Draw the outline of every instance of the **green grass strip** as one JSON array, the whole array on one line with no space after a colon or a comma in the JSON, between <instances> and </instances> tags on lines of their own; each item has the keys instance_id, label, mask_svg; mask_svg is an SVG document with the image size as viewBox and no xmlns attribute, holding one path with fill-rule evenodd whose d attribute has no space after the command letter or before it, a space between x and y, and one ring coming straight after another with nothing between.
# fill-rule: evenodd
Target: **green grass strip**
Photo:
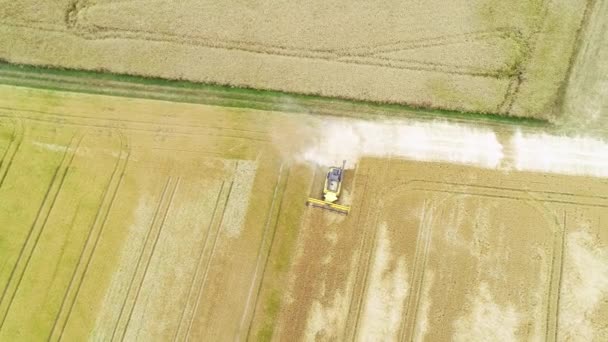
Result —
<instances>
[{"instance_id":1,"label":"green grass strip","mask_svg":"<svg viewBox=\"0 0 608 342\"><path fill-rule=\"evenodd\" d=\"M413 117L440 118L528 126L552 126L547 121L538 119L507 116L485 113L466 112L438 109L420 108L402 104L373 102L312 95L297 94L271 90L265 90L160 78L111 73L105 70L93 71L13 64L0 60L0 83L59 91L67 91L117 96L156 99L177 102L197 103L240 108L247 108L263 110L302 112L371 118L375 116L392 117ZM145 94L129 88L129 86L149 85L163 88L162 91L155 89L146 90ZM54 76L74 79L69 81L52 79ZM23 74L23 76L3 76L10 72ZM120 87L116 86L116 82L121 83ZM32 79L28 79L28 74L32 75Z\"/></svg>"}]
</instances>

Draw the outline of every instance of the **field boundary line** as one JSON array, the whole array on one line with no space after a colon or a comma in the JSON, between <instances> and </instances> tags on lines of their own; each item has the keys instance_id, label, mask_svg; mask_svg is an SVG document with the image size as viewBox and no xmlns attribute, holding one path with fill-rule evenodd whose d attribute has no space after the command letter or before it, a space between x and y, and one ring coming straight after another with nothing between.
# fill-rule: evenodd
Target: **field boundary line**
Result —
<instances>
[{"instance_id":1,"label":"field boundary line","mask_svg":"<svg viewBox=\"0 0 608 342\"><path fill-rule=\"evenodd\" d=\"M224 201L222 212L220 216L210 249L210 253L207 259L204 269L203 277L199 289L198 289L193 311L189 321L188 327L186 330L184 341L189 341L192 327L198 311L200 302L207 282L209 270L214 256L217 244L222 228L226 211L232 191L234 184L234 179L232 179L229 186L226 197Z\"/></svg>"},{"instance_id":2,"label":"field boundary line","mask_svg":"<svg viewBox=\"0 0 608 342\"><path fill-rule=\"evenodd\" d=\"M66 146L64 154L60 163L56 168L48 188L34 220L29 230L26 238L20 250L19 255L11 272L9 279L0 299L0 332L5 323L22 280L28 268L41 236L48 221L62 187L64 183L80 144L86 134L77 132L72 138L70 144Z\"/></svg>"},{"instance_id":3,"label":"field boundary line","mask_svg":"<svg viewBox=\"0 0 608 342\"><path fill-rule=\"evenodd\" d=\"M218 211L218 207L220 206L220 199L225 187L226 181L222 180L215 202L212 214L209 221L201 249L198 258L195 271L192 277L190 287L186 298L186 302L180 316L177 328L172 341L178 341L178 339L182 330L182 324L187 310L188 311L193 311L188 307L194 305L194 303L191 299L194 293L195 286L199 277L203 261L206 248L209 238L210 233L215 222Z\"/></svg>"},{"instance_id":4,"label":"field boundary line","mask_svg":"<svg viewBox=\"0 0 608 342\"><path fill-rule=\"evenodd\" d=\"M79 257L78 261L70 279L70 282L63 297L60 308L55 319L48 341L58 341L62 339L66 327L70 318L82 285L95 252L102 233L105 227L108 216L113 207L116 197L124 178L131 153L128 142L124 136L119 132L121 145L121 149L110 178L101 198L101 202L94 219ZM67 313L62 317L65 307L68 308Z\"/></svg>"},{"instance_id":5,"label":"field boundary line","mask_svg":"<svg viewBox=\"0 0 608 342\"><path fill-rule=\"evenodd\" d=\"M145 272L153 255L155 244L162 228L159 223L168 211L167 198L168 193L174 194L177 183L173 181L175 177L168 176L164 186L148 230L145 237L130 281L125 295L125 299L121 307L116 324L113 330L110 340L114 342L117 332L120 334L120 340L125 334L128 323L127 319L136 303L136 299L131 303L130 296L138 297L139 288L145 277ZM136 278L141 275L138 273L142 273L140 282L135 289L133 286L136 282ZM119 327L123 330L119 333ZM125 309L130 313L125 313ZM125 326L123 329L121 325Z\"/></svg>"},{"instance_id":6,"label":"field boundary line","mask_svg":"<svg viewBox=\"0 0 608 342\"><path fill-rule=\"evenodd\" d=\"M289 165L285 172L283 163L279 167L278 175L272 198L270 208L266 220L256 259L255 270L250 285L245 306L242 313L238 331L235 339L240 341L241 333L245 327L245 322L251 309L250 319L248 320L247 329L245 340L249 338L250 329L254 319L263 282L270 255L274 241L279 220L283 205L283 199L289 179L291 169ZM269 239L267 248L265 245L267 239ZM250 304L253 295L253 305ZM261 273L258 281L258 273ZM268 230L272 226L271 232Z\"/></svg>"},{"instance_id":7,"label":"field boundary line","mask_svg":"<svg viewBox=\"0 0 608 342\"><path fill-rule=\"evenodd\" d=\"M343 96L323 96L311 94L232 87L182 80L173 80L94 71L51 69L25 65L9 64L0 62L0 81L9 85L58 91L117 96L131 98L138 98L229 107L282 111L304 112L303 108L321 115L344 117L367 118L371 116L428 119L442 117L452 122L463 123L475 122L498 127L512 127L515 123L520 126L552 128L547 119L511 117L497 114L435 108L424 108L403 103L366 100L359 100ZM163 90L143 92L124 90L133 85L150 85ZM30 82L38 75L47 75L53 81ZM21 76L3 81L2 74L18 72ZM290 98L294 105L283 103L277 100L286 97ZM184 94L181 89L190 89L194 95ZM119 86L109 86L110 83L124 84L126 88ZM73 79L77 82L61 81L65 79ZM77 83L76 87L65 83Z\"/></svg>"},{"instance_id":8,"label":"field boundary line","mask_svg":"<svg viewBox=\"0 0 608 342\"><path fill-rule=\"evenodd\" d=\"M25 128L22 120L14 117L11 117L12 120L16 120L18 124L13 123L13 131L10 143L6 150L3 154L2 159L0 162L0 190L3 185L11 167L15 157L19 150L24 139L25 133ZM7 163L5 163L6 158L10 153L10 156Z\"/></svg>"}]
</instances>

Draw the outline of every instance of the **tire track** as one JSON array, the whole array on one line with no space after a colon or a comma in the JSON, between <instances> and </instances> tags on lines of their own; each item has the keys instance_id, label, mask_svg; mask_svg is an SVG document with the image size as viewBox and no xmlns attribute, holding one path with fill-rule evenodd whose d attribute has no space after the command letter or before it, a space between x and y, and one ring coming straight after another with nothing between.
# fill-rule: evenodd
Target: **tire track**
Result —
<instances>
[{"instance_id":1,"label":"tire track","mask_svg":"<svg viewBox=\"0 0 608 342\"><path fill-rule=\"evenodd\" d=\"M11 167L15 157L19 150L23 141L24 137L25 128L24 128L22 120L18 119L18 124L13 124L13 131L11 140L7 149L3 154L2 159L0 162L0 190L4 184L6 178ZM8 157L8 161L6 161L7 155Z\"/></svg>"},{"instance_id":2,"label":"tire track","mask_svg":"<svg viewBox=\"0 0 608 342\"><path fill-rule=\"evenodd\" d=\"M545 341L558 341L559 321L560 292L562 284L565 247L565 237L567 225L567 214L564 209L563 218L563 225L558 233L556 231L552 256L550 281L548 294L547 311Z\"/></svg>"},{"instance_id":3,"label":"tire track","mask_svg":"<svg viewBox=\"0 0 608 342\"><path fill-rule=\"evenodd\" d=\"M506 114L510 113L518 97L520 88L525 80L525 72L527 65L531 58L539 43L540 37L547 18L552 0L542 0L539 10L539 19L540 23L533 25L531 34L529 36L526 40L527 44L523 45L525 48L522 55L521 60L515 72L515 77L512 81L501 105L502 114Z\"/></svg>"},{"instance_id":4,"label":"tire track","mask_svg":"<svg viewBox=\"0 0 608 342\"><path fill-rule=\"evenodd\" d=\"M262 142L269 142L271 139L258 137L244 136L241 134L229 134L202 132L171 131L170 133L174 135L195 136L226 138ZM120 122L123 120L115 119L104 119L105 124L98 124L69 121L69 116L63 115L56 115L61 117L62 125L69 125L81 127L87 127L107 129L108 127L108 123L116 122ZM159 128L152 128L120 127L126 130L150 133L157 133ZM37 117L28 117L24 119L32 121L57 124L57 119L45 119ZM55 114L41 112L42 114L51 116ZM21 111L26 112L32 112L29 110L18 109ZM0 114L0 117L8 117L8 115ZM7 109L1 107L0 109ZM220 127L218 130L222 130Z\"/></svg>"},{"instance_id":5,"label":"tire track","mask_svg":"<svg viewBox=\"0 0 608 342\"><path fill-rule=\"evenodd\" d=\"M197 260L196 270L192 278L189 290L186 299L186 304L185 304L179 319L177 328L172 341L181 341L185 339L182 332L182 325L187 311L190 312L193 310L190 306L195 305L194 300L190 299L194 294L194 290L199 278L199 272L202 266L207 245L211 231L215 222L217 213L220 206L220 200L226 184L225 179L221 183L216 199L212 214L208 225L202 247ZM224 208L221 209L223 212Z\"/></svg>"},{"instance_id":6,"label":"tire track","mask_svg":"<svg viewBox=\"0 0 608 342\"><path fill-rule=\"evenodd\" d=\"M363 251L367 249L363 245L365 241L362 244L361 254L358 265L357 276L360 271L361 262L365 256L366 260L361 281L356 280L361 286L360 295L355 295L356 291L353 288L353 296L351 296L351 302L349 306L349 318L351 314L351 309L357 310L356 311L353 322L353 327L349 335L354 340L356 340L359 332L359 326L361 318L361 314L364 306L364 300L367 296L368 284L368 278L371 265L375 255L377 245L378 225L379 215L375 215L373 222L373 231L371 237L369 240L370 246L367 253ZM389 156L389 159L384 170L384 175L379 175L379 179L385 179L387 173L390 168L391 160ZM369 216L372 211L370 210L364 224L369 221ZM355 308L351 307L354 301L356 302ZM367 240L367 233L364 238Z\"/></svg>"},{"instance_id":7,"label":"tire track","mask_svg":"<svg viewBox=\"0 0 608 342\"><path fill-rule=\"evenodd\" d=\"M125 296L125 300L122 305L118 318L117 323L112 333L111 341L123 340L132 318L133 311L135 307L155 250L165 222L172 205L175 194L179 186L180 178L178 177L169 176L163 190L159 203L157 207L149 230L146 235L143 246Z\"/></svg>"},{"instance_id":8,"label":"tire track","mask_svg":"<svg viewBox=\"0 0 608 342\"><path fill-rule=\"evenodd\" d=\"M160 85L132 83L107 79L103 79L104 86L115 89L148 92L161 92L166 93L168 89L172 89L177 95L184 96L200 96L203 89L175 88ZM59 82L72 85L84 86L90 83L85 79L71 76L67 76L47 74L33 74L28 72L5 70L0 70L0 76L2 77L23 79L26 78L31 81L52 82ZM259 127L261 129L249 129L232 126L224 127L212 125L191 123L185 124L181 124L177 122L163 122L162 127L191 128L197 128L211 130L216 130L220 132L232 131L237 134L247 133L263 135L268 134L269 130ZM153 125L157 126L160 124L154 122L124 118L106 118L102 119L93 115L89 116L83 115L55 113L47 111L19 109L21 111L52 116L56 116L62 119L69 118L74 118L107 122L107 121L143 125ZM234 99L251 101L255 101L259 96L254 94L234 94ZM204 89L206 96L221 96L225 94L225 91L214 89ZM0 107L6 110L13 110L12 108Z\"/></svg>"},{"instance_id":9,"label":"tire track","mask_svg":"<svg viewBox=\"0 0 608 342\"><path fill-rule=\"evenodd\" d=\"M351 296L348 313L347 312L346 330L347 340L354 341L358 324L358 314L352 313L359 310L355 308L356 296L357 288L355 287ZM366 208L371 207L368 205L363 206L366 201L367 197L365 195L367 191L369 181L369 177L366 173L365 180L363 184L363 198L361 202L360 208ZM367 232L362 235L359 251L363 251L367 234ZM362 222L361 218L363 215L363 211L362 209L357 217L355 226L360 227ZM355 280L359 278L360 267L360 263L357 263L356 276ZM370 214L369 211L372 209L368 209L366 215L366 221ZM361 260L361 256L359 259Z\"/></svg>"},{"instance_id":10,"label":"tire track","mask_svg":"<svg viewBox=\"0 0 608 342\"><path fill-rule=\"evenodd\" d=\"M11 123L12 130L10 134L10 140L8 145L1 158L0 159L0 175L3 174L2 169L4 162L5 159L11 149L11 145L12 145L15 139L16 135L16 126L14 122L14 118L9 120Z\"/></svg>"},{"instance_id":11,"label":"tire track","mask_svg":"<svg viewBox=\"0 0 608 342\"><path fill-rule=\"evenodd\" d=\"M91 261L104 228L109 214L113 207L119 189L123 181L130 156L130 149L126 138L119 132L121 143L121 150L109 181L104 191L100 205L88 234L84 245L66 291L63 298L48 339L50 341L59 341L63 336L64 331L70 318L83 282L88 272ZM68 308L64 315L64 310L67 306Z\"/></svg>"},{"instance_id":12,"label":"tire track","mask_svg":"<svg viewBox=\"0 0 608 342\"><path fill-rule=\"evenodd\" d=\"M352 341L356 340L358 333L363 302L367 289L367 282L370 265L376 246L376 239L378 228L377 221L379 216L375 215L371 229L365 229L362 235L359 247L360 254L356 265L355 280L346 321L346 328L345 335L347 339ZM357 218L355 227L365 228L370 226L367 225L373 212L373 208L377 208L377 205L367 205L363 203L369 198L375 198L375 192L370 197L367 193L369 182L369 176L365 174L365 182L363 188L361 209L369 207L366 213L364 220L361 220L362 210ZM390 158L384 170L384 175L389 168ZM367 171L373 174L377 174L374 169ZM379 180L384 176L378 175Z\"/></svg>"},{"instance_id":13,"label":"tire track","mask_svg":"<svg viewBox=\"0 0 608 342\"><path fill-rule=\"evenodd\" d=\"M289 165L284 172L284 164L281 164L270 207L264 228L261 241L256 260L255 271L251 281L246 303L241 317L239 329L237 333L236 340L241 340L241 333L245 328L245 322L249 316L245 340L248 340L251 328L256 311L264 277L270 255L274 241L277 227L283 204L283 199L289 179L290 169ZM270 236L268 246L264 246L269 234ZM272 231L269 233L269 226L272 226ZM248 315L251 306L252 310L251 315ZM277 202L278 206L275 214L275 208ZM250 303L253 295L253 305ZM258 281L258 273L261 273Z\"/></svg>"},{"instance_id":14,"label":"tire track","mask_svg":"<svg viewBox=\"0 0 608 342\"><path fill-rule=\"evenodd\" d=\"M216 248L217 242L219 238L221 230L225 215L226 208L232 192L234 181L231 181L227 193L226 198L223 204L222 214L220 216L212 243L210 247L210 253L207 259L204 269L203 277L194 303L194 308L191 315L188 326L185 333L184 340L186 341L190 340L191 330L199 308L200 301L204 292L207 281L209 271L213 258Z\"/></svg>"},{"instance_id":15,"label":"tire track","mask_svg":"<svg viewBox=\"0 0 608 342\"><path fill-rule=\"evenodd\" d=\"M41 235L45 228L62 187L69 172L70 168L84 135L79 133L72 137L70 144L66 148L60 164L55 170L49 186L46 192L41 205L38 210L36 217L20 250L19 255L11 272L9 279L0 299L0 332L3 328L22 280L27 270Z\"/></svg>"},{"instance_id":16,"label":"tire track","mask_svg":"<svg viewBox=\"0 0 608 342\"><path fill-rule=\"evenodd\" d=\"M436 71L450 74L467 75L485 77L496 77L496 73L488 72L484 73L470 72L466 67L449 69L435 69L433 63L419 62L419 65L428 65L424 67L406 64L398 65L391 63L382 63L374 62L377 54L395 51L408 50L430 46L447 46L454 44L452 36L428 38L431 43L421 44L420 39L416 40L370 46L357 47L346 49L300 49L292 47L232 40L228 41L220 41L193 36L188 36L142 30L127 30L95 25L93 30L82 27L77 30L58 30L63 33L72 34L86 40L97 41L101 40L118 39L157 42L164 42L182 45L198 46L217 49L242 51L259 54L290 57L295 58L332 61L341 63L380 66L391 68L421 71ZM490 31L490 37L494 36L504 39L511 39L519 43L517 32L506 34L502 32L507 28L496 30L496 34ZM475 37L483 40L488 39L488 33L471 32L462 34L462 42L467 43L467 37ZM38 26L35 30L57 32L57 28ZM24 25L16 23L7 24L4 26L15 27L25 27L31 29L32 25Z\"/></svg>"},{"instance_id":17,"label":"tire track","mask_svg":"<svg viewBox=\"0 0 608 342\"><path fill-rule=\"evenodd\" d=\"M404 312L404 319L400 333L400 341L412 341L415 333L415 327L420 299L420 295L422 290L426 268L426 263L432 238L432 224L428 215L428 201L425 199L423 206L422 220L416 243L416 250L414 258L414 263L413 278L411 290L408 296L407 303Z\"/></svg>"}]
</instances>

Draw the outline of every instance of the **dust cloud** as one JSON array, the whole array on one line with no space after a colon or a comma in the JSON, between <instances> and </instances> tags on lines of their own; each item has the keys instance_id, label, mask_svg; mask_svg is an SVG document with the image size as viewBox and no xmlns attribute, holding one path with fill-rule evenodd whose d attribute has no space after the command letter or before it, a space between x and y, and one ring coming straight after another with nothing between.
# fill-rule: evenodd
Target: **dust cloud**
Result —
<instances>
[{"instance_id":1,"label":"dust cloud","mask_svg":"<svg viewBox=\"0 0 608 342\"><path fill-rule=\"evenodd\" d=\"M495 134L491 130L439 121L427 122L397 121L371 121L331 118L314 120L306 127L299 126L296 133L280 140L283 146L300 142L300 148L291 150L291 157L297 161L321 166L340 165L345 158L349 169L362 157L392 157L424 161L448 162L475 165L492 169L499 165L503 157L502 146L498 141ZM295 131L289 128L290 133Z\"/></svg>"},{"instance_id":2,"label":"dust cloud","mask_svg":"<svg viewBox=\"0 0 608 342\"><path fill-rule=\"evenodd\" d=\"M608 143L590 137L576 137L556 136L545 134L523 134L517 131L510 140L514 159L514 167L518 170L535 171L564 174L579 175L586 175L600 177L608 177Z\"/></svg>"},{"instance_id":3,"label":"dust cloud","mask_svg":"<svg viewBox=\"0 0 608 342\"><path fill-rule=\"evenodd\" d=\"M395 158L433 162L444 162L469 165L491 169L515 170L601 177L608 177L608 143L599 139L581 136L577 137L561 136L544 133L531 133L518 130L501 132L505 138L501 144L496 133L492 128L442 121L390 120L376 121L368 121L360 119L321 117L304 114L299 115L307 115L307 120L301 120L296 123L284 122L273 129L274 144L286 159L296 162L323 167L342 165L342 160L347 160L347 168L353 168L362 157Z\"/></svg>"}]
</instances>

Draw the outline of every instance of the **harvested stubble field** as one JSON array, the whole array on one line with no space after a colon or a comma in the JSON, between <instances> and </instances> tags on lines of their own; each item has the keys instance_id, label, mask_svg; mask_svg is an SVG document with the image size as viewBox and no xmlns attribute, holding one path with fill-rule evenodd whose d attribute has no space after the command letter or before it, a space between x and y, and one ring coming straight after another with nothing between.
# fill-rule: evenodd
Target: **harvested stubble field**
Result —
<instances>
[{"instance_id":1,"label":"harvested stubble field","mask_svg":"<svg viewBox=\"0 0 608 342\"><path fill-rule=\"evenodd\" d=\"M561 88L568 74L579 30L585 21L587 8L591 0L526 0L384 1L380 4L368 1L309 1L305 4L285 1L216 1L64 0L43 2L32 0L0 0L0 57L14 63L45 65L188 80L363 100L397 103L465 111L553 119Z\"/></svg>"},{"instance_id":2,"label":"harvested stubble field","mask_svg":"<svg viewBox=\"0 0 608 342\"><path fill-rule=\"evenodd\" d=\"M314 118L306 115L58 92L0 85L0 340L180 340L462 340L603 340L607 339L608 230L608 183L600 178L485 169L442 162L419 162L393 158L364 158L347 171L344 199L354 208L348 217L304 207L306 196L318 194L324 168L305 166L290 158L302 145L315 141L304 135ZM496 126L502 136L512 134L508 127Z\"/></svg>"}]
</instances>

